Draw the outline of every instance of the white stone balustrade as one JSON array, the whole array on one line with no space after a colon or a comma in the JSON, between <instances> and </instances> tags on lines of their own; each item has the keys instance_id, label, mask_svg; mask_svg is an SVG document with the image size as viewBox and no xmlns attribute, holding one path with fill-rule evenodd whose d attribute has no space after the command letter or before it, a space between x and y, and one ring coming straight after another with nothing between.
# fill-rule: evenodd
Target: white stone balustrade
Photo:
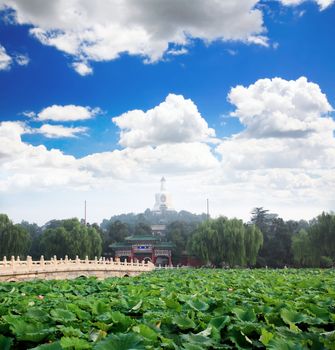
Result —
<instances>
[{"instance_id":1,"label":"white stone balustrade","mask_svg":"<svg viewBox=\"0 0 335 350\"><path fill-rule=\"evenodd\" d=\"M145 272L154 270L155 266L150 262L144 263L144 260L142 263L131 261L130 262L103 258L98 259L96 256L94 260L89 260L87 256L83 261L78 256L73 260L69 259L66 255L64 259L59 259L55 256L49 260L45 260L42 255L40 260L34 261L29 255L26 260L21 260L12 256L8 261L5 256L0 263L0 281L30 280L35 278L44 279L60 279L75 278L81 276L95 276L99 278L113 277L132 276Z\"/></svg>"}]
</instances>

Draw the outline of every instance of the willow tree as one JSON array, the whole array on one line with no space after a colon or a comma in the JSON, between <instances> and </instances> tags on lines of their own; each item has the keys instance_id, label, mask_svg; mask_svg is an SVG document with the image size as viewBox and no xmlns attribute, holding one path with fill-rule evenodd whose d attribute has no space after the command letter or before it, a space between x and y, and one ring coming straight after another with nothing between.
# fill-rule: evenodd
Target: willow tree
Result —
<instances>
[{"instance_id":1,"label":"willow tree","mask_svg":"<svg viewBox=\"0 0 335 350\"><path fill-rule=\"evenodd\" d=\"M30 237L27 231L19 225L13 224L6 214L0 214L0 258L6 256L8 259L12 256L20 256L22 257L26 255L30 245Z\"/></svg>"},{"instance_id":2,"label":"willow tree","mask_svg":"<svg viewBox=\"0 0 335 350\"><path fill-rule=\"evenodd\" d=\"M263 235L259 228L255 225L246 225L245 228L245 234L244 238L246 254L246 262L248 266L255 266L258 254L258 253L263 244Z\"/></svg>"},{"instance_id":3,"label":"willow tree","mask_svg":"<svg viewBox=\"0 0 335 350\"><path fill-rule=\"evenodd\" d=\"M303 229L301 229L298 234L294 235L292 238L292 249L294 260L295 265L299 267L306 267L311 266L313 265L313 261L311 241L310 237L307 231Z\"/></svg>"},{"instance_id":4,"label":"willow tree","mask_svg":"<svg viewBox=\"0 0 335 350\"><path fill-rule=\"evenodd\" d=\"M191 237L188 247L189 252L202 258L203 260L216 266L222 265L239 266L254 265L256 257L262 243L262 234L255 226L247 227L243 224L242 220L234 219L228 219L224 217L206 221L199 226ZM251 243L251 247L247 246Z\"/></svg>"}]
</instances>

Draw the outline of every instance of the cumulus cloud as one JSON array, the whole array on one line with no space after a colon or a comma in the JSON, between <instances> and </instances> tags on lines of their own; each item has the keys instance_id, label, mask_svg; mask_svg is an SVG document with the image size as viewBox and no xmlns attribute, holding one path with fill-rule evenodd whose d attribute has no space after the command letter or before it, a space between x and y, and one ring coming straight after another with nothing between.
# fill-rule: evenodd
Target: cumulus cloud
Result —
<instances>
[{"instance_id":1,"label":"cumulus cloud","mask_svg":"<svg viewBox=\"0 0 335 350\"><path fill-rule=\"evenodd\" d=\"M0 0L1 2L14 10L14 20L19 24L26 24L34 26L29 32L43 44L53 46L59 50L74 57L75 61L73 67L79 74L84 75L90 74L92 70L86 62L91 61L104 61L117 59L122 53L142 56L146 62L154 62L161 59L166 54L173 55L187 53L186 48L193 39L199 39L209 43L216 40L227 41L231 40L262 45L267 45L267 39L264 35L263 15L260 9L256 8L258 0L223 1L211 0L206 1L198 0L193 0L191 7L188 0L152 0L142 1L124 0L120 1L106 0L99 0L92 2L80 0L54 0L52 4L30 0ZM170 48L174 46L179 49Z\"/></svg>"},{"instance_id":2,"label":"cumulus cloud","mask_svg":"<svg viewBox=\"0 0 335 350\"><path fill-rule=\"evenodd\" d=\"M34 146L22 141L22 134L35 132L24 123L4 122L0 124L0 191L4 195L29 188L72 191L76 190L107 191L118 204L124 194L144 193L150 197L152 183L163 174L174 180L180 208L201 210L197 203L204 203L204 198L211 198L211 206L214 213L241 216L241 209L247 214L253 206L265 206L287 217L297 216L308 217L330 208L334 204L335 172L335 124L331 116L332 108L319 86L302 78L290 81L278 78L259 80L249 86L237 86L231 89L228 98L235 107L233 114L244 126L244 130L215 144L208 142L214 135L214 130L210 129L198 110L194 102L179 95L170 94L161 104L147 111L130 111L114 119L121 131L120 136L121 149L91 154L81 158L66 155L57 149L48 150L44 145ZM143 199L133 198L138 204Z\"/></svg>"},{"instance_id":3,"label":"cumulus cloud","mask_svg":"<svg viewBox=\"0 0 335 350\"><path fill-rule=\"evenodd\" d=\"M0 183L0 191L5 192L23 190L32 187L40 190L44 188L53 188L59 186L69 186L73 188L78 188L87 187L91 182L91 175L84 170L79 170L77 164L75 157L63 154L60 150L56 149L48 150L44 145L34 146L27 143L23 142L21 138L23 134L32 132L23 123L15 122L0 122L0 166L1 170Z\"/></svg>"},{"instance_id":4,"label":"cumulus cloud","mask_svg":"<svg viewBox=\"0 0 335 350\"><path fill-rule=\"evenodd\" d=\"M318 85L307 81L305 77L298 78L300 79L288 81L280 78L268 79L261 79L247 87L239 86L232 88L228 96L229 102L235 105L236 109L231 115L238 117L241 123L247 127L242 136L259 138L266 137L306 137L310 134L315 134L328 131L334 129L335 123L331 117L323 117L333 110L332 108Z\"/></svg>"},{"instance_id":5,"label":"cumulus cloud","mask_svg":"<svg viewBox=\"0 0 335 350\"><path fill-rule=\"evenodd\" d=\"M7 53L5 48L1 45L0 46L0 71L3 70L8 70L10 67L12 63L12 59Z\"/></svg>"},{"instance_id":6,"label":"cumulus cloud","mask_svg":"<svg viewBox=\"0 0 335 350\"><path fill-rule=\"evenodd\" d=\"M213 154L210 147L203 143L195 142L190 143L164 144L156 147L146 146L134 149L130 148L108 152L93 154L83 158L79 161L82 168L88 169L98 176L112 176L117 179L145 178L154 174L168 174L172 175L181 174L192 174L212 169L218 167L219 163L217 159Z\"/></svg>"},{"instance_id":7,"label":"cumulus cloud","mask_svg":"<svg viewBox=\"0 0 335 350\"><path fill-rule=\"evenodd\" d=\"M238 118L245 128L242 132L222 141L216 150L221 158L221 169L211 181L226 186L229 182L236 192L244 191L254 195L254 203L270 197L277 203L283 202L296 204L301 200L318 203L331 202L334 194L335 137L334 139L335 123L329 114L333 109L317 84L308 82L306 78L302 77L296 80L288 81L280 78L268 79L261 79L247 87L239 86L232 88L228 96L229 101L237 107L232 115Z\"/></svg>"},{"instance_id":8,"label":"cumulus cloud","mask_svg":"<svg viewBox=\"0 0 335 350\"><path fill-rule=\"evenodd\" d=\"M33 132L36 133L42 134L47 137L50 138L70 138L77 137L78 134L82 134L89 130L85 127L65 127L61 125L56 125L44 124L39 128L34 130Z\"/></svg>"},{"instance_id":9,"label":"cumulus cloud","mask_svg":"<svg viewBox=\"0 0 335 350\"><path fill-rule=\"evenodd\" d=\"M42 121L50 120L51 121L74 121L91 119L102 111L98 108L94 108L72 105L67 105L63 106L59 105L53 105L46 108L41 111L38 115L37 120Z\"/></svg>"},{"instance_id":10,"label":"cumulus cloud","mask_svg":"<svg viewBox=\"0 0 335 350\"><path fill-rule=\"evenodd\" d=\"M323 10L330 6L334 3L334 0L308 0L310 1L314 1L320 8L320 10ZM302 3L308 1L306 0L280 0L283 5L288 6L296 6L301 4Z\"/></svg>"},{"instance_id":11,"label":"cumulus cloud","mask_svg":"<svg viewBox=\"0 0 335 350\"><path fill-rule=\"evenodd\" d=\"M157 106L145 112L141 110L133 110L123 114L121 116L113 118L113 122L121 129L120 142L122 146L135 148L150 145L154 146L166 143L195 142L193 141L207 141L216 135L214 129L210 128L205 120L200 114L195 104L190 99L186 99L181 95L169 94L163 102Z\"/></svg>"},{"instance_id":12,"label":"cumulus cloud","mask_svg":"<svg viewBox=\"0 0 335 350\"><path fill-rule=\"evenodd\" d=\"M74 62L72 65L76 72L82 76L84 76L89 75L93 73L93 69L86 63L82 62Z\"/></svg>"}]
</instances>

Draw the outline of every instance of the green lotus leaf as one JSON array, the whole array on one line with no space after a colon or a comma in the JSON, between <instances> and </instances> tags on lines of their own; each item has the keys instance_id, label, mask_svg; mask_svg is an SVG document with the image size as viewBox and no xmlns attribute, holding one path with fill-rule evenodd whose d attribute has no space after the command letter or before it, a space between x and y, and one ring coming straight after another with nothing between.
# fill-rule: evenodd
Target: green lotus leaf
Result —
<instances>
[{"instance_id":1,"label":"green lotus leaf","mask_svg":"<svg viewBox=\"0 0 335 350\"><path fill-rule=\"evenodd\" d=\"M208 310L209 306L208 304L198 299L193 299L195 300L188 300L187 303L191 308L197 311L204 311Z\"/></svg>"},{"instance_id":2,"label":"green lotus leaf","mask_svg":"<svg viewBox=\"0 0 335 350\"><path fill-rule=\"evenodd\" d=\"M2 335L0 335L0 349L3 350L10 350L11 348L12 342L13 344L13 339L8 337L6 337Z\"/></svg>"},{"instance_id":3,"label":"green lotus leaf","mask_svg":"<svg viewBox=\"0 0 335 350\"><path fill-rule=\"evenodd\" d=\"M260 339L259 339L262 343L262 345L263 343L266 347L270 341L273 337L274 336L273 333L269 332L264 328L262 328L261 333Z\"/></svg>"},{"instance_id":4,"label":"green lotus leaf","mask_svg":"<svg viewBox=\"0 0 335 350\"><path fill-rule=\"evenodd\" d=\"M216 328L216 329L220 330L226 326L230 321L230 317L228 316L219 316L217 317L211 318L209 325L210 325Z\"/></svg>"},{"instance_id":5,"label":"green lotus leaf","mask_svg":"<svg viewBox=\"0 0 335 350\"><path fill-rule=\"evenodd\" d=\"M75 337L62 337L60 343L62 348L65 349L83 350L87 349L91 349L91 346L86 340Z\"/></svg>"},{"instance_id":6,"label":"green lotus leaf","mask_svg":"<svg viewBox=\"0 0 335 350\"><path fill-rule=\"evenodd\" d=\"M292 310L282 309L280 313L280 315L284 322L288 324L295 324L303 322L305 319L306 321L306 316L298 312Z\"/></svg>"},{"instance_id":7,"label":"green lotus leaf","mask_svg":"<svg viewBox=\"0 0 335 350\"><path fill-rule=\"evenodd\" d=\"M287 340L289 339L284 339L279 338L275 339L271 339L267 346L267 349L272 350L303 350L304 348L300 343L292 341Z\"/></svg>"},{"instance_id":8,"label":"green lotus leaf","mask_svg":"<svg viewBox=\"0 0 335 350\"><path fill-rule=\"evenodd\" d=\"M54 309L52 310L51 310L50 314L53 320L63 323L73 322L73 321L77 320L75 314L70 311L61 309Z\"/></svg>"},{"instance_id":9,"label":"green lotus leaf","mask_svg":"<svg viewBox=\"0 0 335 350\"><path fill-rule=\"evenodd\" d=\"M186 316L180 316L178 315L173 318L172 322L178 326L179 328L183 330L188 329L195 329L196 327L196 325L194 321L188 317Z\"/></svg>"},{"instance_id":10,"label":"green lotus leaf","mask_svg":"<svg viewBox=\"0 0 335 350\"><path fill-rule=\"evenodd\" d=\"M113 334L108 337L105 339L97 343L93 348L95 350L145 350L145 346L144 348L141 337L139 335L132 333L127 333L125 334Z\"/></svg>"},{"instance_id":11,"label":"green lotus leaf","mask_svg":"<svg viewBox=\"0 0 335 350\"><path fill-rule=\"evenodd\" d=\"M28 321L19 316L7 315L2 318L10 325L10 328L15 335L18 340L35 342L37 343L41 341L46 338L49 334L53 332L53 328L47 328L44 324L37 322Z\"/></svg>"},{"instance_id":12,"label":"green lotus leaf","mask_svg":"<svg viewBox=\"0 0 335 350\"><path fill-rule=\"evenodd\" d=\"M152 341L154 341L153 342L157 340L158 334L157 332L148 326L144 324L141 324L132 328L135 333L137 333L147 340Z\"/></svg>"},{"instance_id":13,"label":"green lotus leaf","mask_svg":"<svg viewBox=\"0 0 335 350\"><path fill-rule=\"evenodd\" d=\"M164 299L164 301L166 305L168 308L176 310L178 312L180 312L182 310L182 306L181 305L177 300L168 298L166 299Z\"/></svg>"},{"instance_id":14,"label":"green lotus leaf","mask_svg":"<svg viewBox=\"0 0 335 350\"><path fill-rule=\"evenodd\" d=\"M213 340L210 338L206 336L199 334L195 334L191 333L189 334L185 334L180 337L184 340L183 345L184 347L186 343L187 344L194 344L205 347L211 346L213 344Z\"/></svg>"},{"instance_id":15,"label":"green lotus leaf","mask_svg":"<svg viewBox=\"0 0 335 350\"><path fill-rule=\"evenodd\" d=\"M59 341L57 341L57 342L45 344L40 345L29 350L63 350L62 346L61 346Z\"/></svg>"},{"instance_id":16,"label":"green lotus leaf","mask_svg":"<svg viewBox=\"0 0 335 350\"><path fill-rule=\"evenodd\" d=\"M232 311L241 321L252 322L256 321L256 315L253 309L249 307L244 308L246 309L236 308L235 307Z\"/></svg>"}]
</instances>

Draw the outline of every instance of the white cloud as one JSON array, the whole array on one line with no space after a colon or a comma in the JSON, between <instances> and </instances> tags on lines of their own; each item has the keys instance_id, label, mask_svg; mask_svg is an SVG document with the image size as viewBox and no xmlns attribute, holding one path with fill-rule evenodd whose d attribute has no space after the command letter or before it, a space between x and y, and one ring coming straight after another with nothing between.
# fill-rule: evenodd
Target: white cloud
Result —
<instances>
[{"instance_id":1,"label":"white cloud","mask_svg":"<svg viewBox=\"0 0 335 350\"><path fill-rule=\"evenodd\" d=\"M7 192L12 193L16 191L34 188L38 191L49 188L69 186L73 188L86 188L91 182L91 176L88 172L78 169L76 159L72 156L64 155L60 150L54 149L48 150L44 145L34 146L26 143L21 140L22 133L32 133L31 129L27 128L23 123L15 122L0 122L0 129L0 192Z\"/></svg>"},{"instance_id":2,"label":"white cloud","mask_svg":"<svg viewBox=\"0 0 335 350\"><path fill-rule=\"evenodd\" d=\"M209 177L209 181L223 187L228 198L233 197L233 193L243 193L245 200L256 205L260 203L279 207L289 215L289 211L285 207L294 211L296 206L321 208L333 202L335 183L334 169L335 159L335 121L328 115L333 109L317 84L309 82L303 77L293 81L288 81L280 78L268 79L261 79L247 87L239 86L232 88L228 96L229 101L236 106L236 110L232 113L246 127L242 132L222 141L216 150L221 158L221 170Z\"/></svg>"},{"instance_id":3,"label":"white cloud","mask_svg":"<svg viewBox=\"0 0 335 350\"><path fill-rule=\"evenodd\" d=\"M76 72L82 76L84 76L89 75L93 73L93 69L86 63L82 62L74 62L72 65Z\"/></svg>"},{"instance_id":4,"label":"white cloud","mask_svg":"<svg viewBox=\"0 0 335 350\"><path fill-rule=\"evenodd\" d=\"M51 120L52 121L74 121L91 119L102 111L98 108L94 108L72 105L67 105L63 106L59 105L53 105L46 108L41 111L38 115L38 120L41 121Z\"/></svg>"},{"instance_id":5,"label":"white cloud","mask_svg":"<svg viewBox=\"0 0 335 350\"><path fill-rule=\"evenodd\" d=\"M30 110L22 112L22 115L25 116L29 118L34 118L36 117L36 113L33 111L28 111Z\"/></svg>"},{"instance_id":6,"label":"white cloud","mask_svg":"<svg viewBox=\"0 0 335 350\"><path fill-rule=\"evenodd\" d=\"M108 152L93 154L83 158L79 162L82 168L90 170L99 177L106 177L110 176L119 180L134 179L143 179L154 176L152 174L166 174L175 175L200 173L204 171L218 167L219 163L215 156L213 155L209 146L203 143L197 142L188 143L164 144L156 147L146 146L134 149L130 148Z\"/></svg>"},{"instance_id":7,"label":"white cloud","mask_svg":"<svg viewBox=\"0 0 335 350\"><path fill-rule=\"evenodd\" d=\"M145 112L141 110L135 110L125 113L118 117L113 118L113 122L121 129L120 144L126 147L141 147L147 145L152 145L152 146L169 143L202 141L206 141L215 136L214 129L209 128L207 122L202 117L193 101L185 98L181 95L169 94L163 102L157 106Z\"/></svg>"},{"instance_id":8,"label":"white cloud","mask_svg":"<svg viewBox=\"0 0 335 350\"><path fill-rule=\"evenodd\" d=\"M280 0L281 3L286 6L295 6L299 5L304 2L309 1L313 1L317 3L320 8L320 10L323 10L330 6L334 3L334 0Z\"/></svg>"},{"instance_id":9,"label":"white cloud","mask_svg":"<svg viewBox=\"0 0 335 350\"><path fill-rule=\"evenodd\" d=\"M82 134L89 130L85 127L65 127L61 125L55 125L45 124L40 127L40 128L36 129L32 129L34 133L39 133L49 138L56 138L77 137L78 134Z\"/></svg>"},{"instance_id":10,"label":"white cloud","mask_svg":"<svg viewBox=\"0 0 335 350\"><path fill-rule=\"evenodd\" d=\"M93 70L90 65L90 61L96 62L114 60L124 53L141 56L146 63L158 61L166 55L178 55L187 53L193 39L200 39L207 44L216 41L236 41L269 47L269 39L266 35L267 30L264 26L261 7L257 7L259 0L220 1L214 0L192 0L192 6L189 5L189 0L148 0L144 1L124 0L97 0L93 3L85 0L53 0L52 5L48 2L41 3L34 0L0 0L0 8L6 6L12 8L15 12L13 19L17 23L31 25L30 33L43 44L52 46L73 57L74 61L71 65L77 73L83 76L92 74ZM332 5L335 0L313 0L323 10ZM308 0L279 0L284 6L296 6Z\"/></svg>"},{"instance_id":11,"label":"white cloud","mask_svg":"<svg viewBox=\"0 0 335 350\"><path fill-rule=\"evenodd\" d=\"M179 56L179 55L183 55L189 52L188 51L186 48L182 48L180 49L172 49L168 51L167 52L168 55Z\"/></svg>"},{"instance_id":12,"label":"white cloud","mask_svg":"<svg viewBox=\"0 0 335 350\"><path fill-rule=\"evenodd\" d=\"M7 54L6 49L2 46L0 44L0 71L3 70L9 70L12 63L12 58Z\"/></svg>"},{"instance_id":13,"label":"white cloud","mask_svg":"<svg viewBox=\"0 0 335 350\"><path fill-rule=\"evenodd\" d=\"M311 134L322 132L328 133L330 130L334 129L335 123L333 119L325 116L333 110L325 95L321 91L318 85L307 81L305 77L298 78L300 79L288 81L280 78L268 79L261 79L248 87L238 86L232 89L228 96L228 100L237 107L232 115L238 117L241 123L247 127L243 135L245 136L258 138L263 137L306 137Z\"/></svg>"},{"instance_id":14,"label":"white cloud","mask_svg":"<svg viewBox=\"0 0 335 350\"><path fill-rule=\"evenodd\" d=\"M29 56L24 54L18 54L14 56L15 61L18 65L23 66L25 66L29 64L30 60Z\"/></svg>"},{"instance_id":15,"label":"white cloud","mask_svg":"<svg viewBox=\"0 0 335 350\"><path fill-rule=\"evenodd\" d=\"M15 10L15 19L17 23L33 25L29 32L43 44L52 46L74 57L75 61L73 66L79 74L85 75L92 73L87 61L104 61L117 59L122 53L142 56L146 62L154 62L161 59L166 54L181 54L187 52L186 48L194 38L210 43L216 40L229 41L233 40L261 45L267 45L267 39L264 35L263 16L261 10L255 7L259 0L222 1L212 0L193 0L191 7L188 0L150 0L144 1L123 0L119 1L109 0L98 0L93 2L81 0L55 0L51 3L43 3L32 0L0 0L4 4ZM172 45L179 48L170 50Z\"/></svg>"},{"instance_id":16,"label":"white cloud","mask_svg":"<svg viewBox=\"0 0 335 350\"><path fill-rule=\"evenodd\" d=\"M29 55L21 54L12 54L12 56L8 54L5 48L0 43L0 71L3 70L9 70L13 64L14 63L21 66L25 66L29 64L30 60L28 56ZM0 9L1 11L1 6Z\"/></svg>"},{"instance_id":17,"label":"white cloud","mask_svg":"<svg viewBox=\"0 0 335 350\"><path fill-rule=\"evenodd\" d=\"M47 220L55 216L60 202L64 204L63 212L70 216L78 216L78 204L85 199L95 201L95 219L99 220L115 212L140 211L152 206L153 194L158 188L159 177L167 174L170 189L174 196L176 208L194 211L205 210L205 199L210 198L211 213L248 218L251 207L264 206L288 218L310 218L324 210L334 209L335 168L335 153L334 122L329 115L332 108L318 85L302 78L292 81L275 78L259 80L249 86L234 87L228 97L235 106L234 117L239 119L245 126L244 131L225 139L214 146L207 142L214 134L198 111L194 102L177 95L170 94L164 102L149 111L130 111L117 118L116 123L121 129L120 141L123 145L123 149L91 154L81 158L66 155L57 149L48 150L44 145L34 146L22 141L21 135L35 131L22 123L6 122L0 123L0 207L7 211L8 205L1 205L1 201L10 202L16 193L18 199L9 213L13 213L21 219L25 212L24 203L31 203L31 195L24 201L20 193L33 189L35 193L47 192L53 198L59 196L56 202L48 199L48 213L44 216ZM70 198L72 203L64 202L64 198ZM172 130L180 132L176 137ZM132 134L141 135L136 139ZM23 204L18 210L18 202Z\"/></svg>"}]
</instances>

